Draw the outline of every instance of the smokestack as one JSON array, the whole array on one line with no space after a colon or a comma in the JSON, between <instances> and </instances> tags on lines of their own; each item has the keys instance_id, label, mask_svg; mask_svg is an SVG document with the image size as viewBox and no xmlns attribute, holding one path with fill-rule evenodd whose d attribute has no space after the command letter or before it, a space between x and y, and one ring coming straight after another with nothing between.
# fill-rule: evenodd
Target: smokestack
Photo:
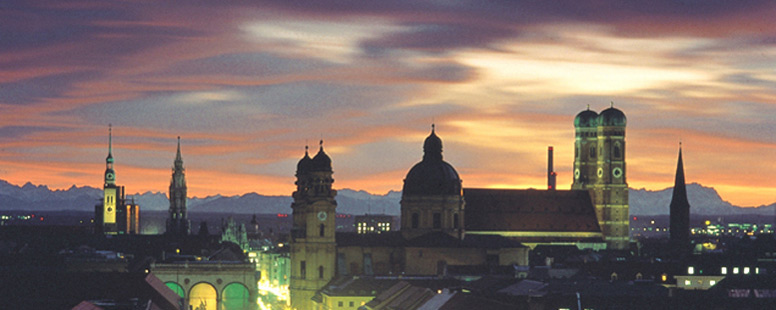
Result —
<instances>
[{"instance_id":1,"label":"smokestack","mask_svg":"<svg viewBox=\"0 0 776 310\"><path fill-rule=\"evenodd\" d=\"M553 147L549 145L548 150L548 168L547 172L548 190L555 190L556 188L556 173L554 172L553 163Z\"/></svg>"}]
</instances>

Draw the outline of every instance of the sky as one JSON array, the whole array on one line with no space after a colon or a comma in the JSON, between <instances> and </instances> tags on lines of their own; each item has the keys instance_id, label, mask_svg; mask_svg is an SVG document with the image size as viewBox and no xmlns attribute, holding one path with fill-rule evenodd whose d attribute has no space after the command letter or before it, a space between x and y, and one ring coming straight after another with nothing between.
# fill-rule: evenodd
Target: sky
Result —
<instances>
[{"instance_id":1,"label":"sky","mask_svg":"<svg viewBox=\"0 0 776 310\"><path fill-rule=\"evenodd\" d=\"M687 180L716 188L724 200L746 207L776 203L776 36L776 3L769 1L685 0L627 1L485 1L419 0L303 1L0 1L0 179L19 185L30 182L64 190L74 185L102 187L110 123L113 127L113 152L117 181L128 193L167 192L179 135L190 196L233 195L251 192L287 196L293 192L295 167L308 144L314 156L320 140L333 161L335 188L352 188L379 194L401 189L406 172L422 158L422 145L433 123L444 144L444 158L457 169L465 187L546 188L547 146L554 146L558 188L569 189L572 179L575 115L586 108L599 112L613 105L627 114L626 176L629 187L659 190L672 185L681 140Z\"/></svg>"}]
</instances>

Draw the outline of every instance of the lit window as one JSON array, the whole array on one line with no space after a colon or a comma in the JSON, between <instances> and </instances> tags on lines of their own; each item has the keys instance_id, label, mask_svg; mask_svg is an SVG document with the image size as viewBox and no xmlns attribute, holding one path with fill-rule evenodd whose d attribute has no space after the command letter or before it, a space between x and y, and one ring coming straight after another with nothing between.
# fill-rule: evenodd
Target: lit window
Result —
<instances>
[{"instance_id":1,"label":"lit window","mask_svg":"<svg viewBox=\"0 0 776 310\"><path fill-rule=\"evenodd\" d=\"M737 267L733 267L733 274L738 274L739 272L739 268Z\"/></svg>"},{"instance_id":2,"label":"lit window","mask_svg":"<svg viewBox=\"0 0 776 310\"><path fill-rule=\"evenodd\" d=\"M721 274L726 275L728 271L727 272L727 267L721 267Z\"/></svg>"},{"instance_id":3,"label":"lit window","mask_svg":"<svg viewBox=\"0 0 776 310\"><path fill-rule=\"evenodd\" d=\"M694 268L693 266L689 266L688 269L687 273L689 274L687 275L693 275L694 273Z\"/></svg>"},{"instance_id":4,"label":"lit window","mask_svg":"<svg viewBox=\"0 0 776 310\"><path fill-rule=\"evenodd\" d=\"M714 286L716 283L716 281L714 280L710 280L709 283L710 286Z\"/></svg>"},{"instance_id":5,"label":"lit window","mask_svg":"<svg viewBox=\"0 0 776 310\"><path fill-rule=\"evenodd\" d=\"M755 270L755 274L759 274L759 267L756 267Z\"/></svg>"},{"instance_id":6,"label":"lit window","mask_svg":"<svg viewBox=\"0 0 776 310\"><path fill-rule=\"evenodd\" d=\"M691 281L689 280L685 280L684 283L685 286L691 286Z\"/></svg>"},{"instance_id":7,"label":"lit window","mask_svg":"<svg viewBox=\"0 0 776 310\"><path fill-rule=\"evenodd\" d=\"M744 267L743 269L743 273L745 274L749 274L750 272L750 267Z\"/></svg>"}]
</instances>

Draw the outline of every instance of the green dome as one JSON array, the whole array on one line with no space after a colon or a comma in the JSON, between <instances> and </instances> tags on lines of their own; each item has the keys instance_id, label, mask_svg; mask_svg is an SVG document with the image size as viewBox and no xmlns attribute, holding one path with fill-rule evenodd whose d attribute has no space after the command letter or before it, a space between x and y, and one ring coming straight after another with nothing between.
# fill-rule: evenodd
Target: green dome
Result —
<instances>
[{"instance_id":1,"label":"green dome","mask_svg":"<svg viewBox=\"0 0 776 310\"><path fill-rule=\"evenodd\" d=\"M622 126L622 127L626 126L627 121L626 117L624 113L618 109L611 107L601 112L598 118L598 124L604 126Z\"/></svg>"},{"instance_id":2,"label":"green dome","mask_svg":"<svg viewBox=\"0 0 776 310\"><path fill-rule=\"evenodd\" d=\"M595 112L588 109L579 113L575 118L574 123L575 127L582 128L588 128L597 126L597 120L599 115Z\"/></svg>"}]
</instances>

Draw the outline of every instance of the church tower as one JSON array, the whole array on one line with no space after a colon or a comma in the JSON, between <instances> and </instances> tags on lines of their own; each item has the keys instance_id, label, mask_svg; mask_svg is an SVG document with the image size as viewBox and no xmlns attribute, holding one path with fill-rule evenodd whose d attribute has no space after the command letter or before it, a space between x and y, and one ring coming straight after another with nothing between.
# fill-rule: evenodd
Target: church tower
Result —
<instances>
[{"instance_id":1,"label":"church tower","mask_svg":"<svg viewBox=\"0 0 776 310\"><path fill-rule=\"evenodd\" d=\"M313 309L313 303L311 299L317 291L330 281L335 275L336 249L335 233L336 201L336 191L332 189L333 182L331 160L324 151L321 140L319 152L311 159L306 149L303 159L298 162L296 176L296 190L293 194L292 213L293 224L291 234L290 254L291 258L291 277L289 285L291 306L296 309Z\"/></svg>"},{"instance_id":2,"label":"church tower","mask_svg":"<svg viewBox=\"0 0 776 310\"><path fill-rule=\"evenodd\" d=\"M687 195L683 164L681 144L680 145L677 167L675 177L675 182L672 197L670 204L670 242L673 248L677 250L680 254L687 250L689 246L690 232L689 222L690 220L690 206Z\"/></svg>"},{"instance_id":3,"label":"church tower","mask_svg":"<svg viewBox=\"0 0 776 310\"><path fill-rule=\"evenodd\" d=\"M597 170L597 152L598 146L597 142L598 120L598 114L590 110L588 104L588 108L577 115L574 122L575 128L574 169L573 173L574 177L572 187L573 190L590 190L595 183Z\"/></svg>"},{"instance_id":4,"label":"church tower","mask_svg":"<svg viewBox=\"0 0 776 310\"><path fill-rule=\"evenodd\" d=\"M186 205L187 193L187 187L185 177L185 171L181 154L180 143L180 137L178 137L177 152L172 171L172 175L169 190L169 200L170 204L169 211L169 217L166 224L166 234L184 236L189 234L190 230L190 222L187 216L187 209Z\"/></svg>"},{"instance_id":5,"label":"church tower","mask_svg":"<svg viewBox=\"0 0 776 310\"><path fill-rule=\"evenodd\" d=\"M121 194L120 192L121 188L115 184L114 159L112 155L112 127L109 123L109 151L106 160L106 169L104 174L103 203L101 207L103 209L96 215L102 220L96 221L102 225L101 229L103 233L110 234L116 234L117 230L116 215L118 207L120 203Z\"/></svg>"},{"instance_id":6,"label":"church tower","mask_svg":"<svg viewBox=\"0 0 776 310\"><path fill-rule=\"evenodd\" d=\"M625 129L627 120L623 112L615 108L611 107L597 114L589 109L578 114L575 120L576 135L575 142L574 181L571 189L580 190L589 190L596 209L596 214L608 249L627 249L629 244L629 218L628 186L626 179L625 150Z\"/></svg>"},{"instance_id":7,"label":"church tower","mask_svg":"<svg viewBox=\"0 0 776 310\"><path fill-rule=\"evenodd\" d=\"M460 239L464 237L464 199L462 191L462 182L453 166L443 160L442 153L442 141L435 133L434 125L432 125L432 132L426 139L423 146L424 154L422 161L411 168L404 181L401 203L401 233L406 238L413 238L430 232L443 232Z\"/></svg>"}]
</instances>

